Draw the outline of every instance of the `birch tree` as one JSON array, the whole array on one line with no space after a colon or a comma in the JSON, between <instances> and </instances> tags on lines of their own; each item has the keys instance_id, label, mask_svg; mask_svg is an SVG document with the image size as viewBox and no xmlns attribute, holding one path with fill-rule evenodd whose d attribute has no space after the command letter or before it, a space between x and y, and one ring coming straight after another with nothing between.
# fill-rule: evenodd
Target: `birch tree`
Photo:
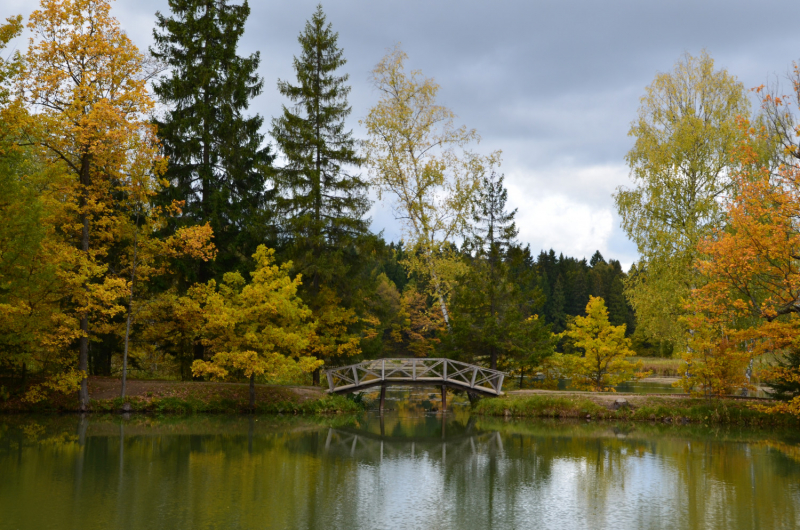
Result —
<instances>
[{"instance_id":1,"label":"birch tree","mask_svg":"<svg viewBox=\"0 0 800 530\"><path fill-rule=\"evenodd\" d=\"M396 46L372 70L372 82L382 97L360 123L367 129L364 153L372 183L377 188L379 200L385 195L394 199L394 214L403 223L404 235L411 250L405 264L411 271L429 278L433 295L437 300L448 329L450 322L447 306L447 295L464 266L452 252L453 244L466 230L473 198L480 184L480 178L500 162L500 150L483 156L469 149L481 140L475 129L455 125L453 111L435 102L439 86L433 79L424 77L419 70L406 71L405 64L408 56Z\"/></svg>"},{"instance_id":2,"label":"birch tree","mask_svg":"<svg viewBox=\"0 0 800 530\"><path fill-rule=\"evenodd\" d=\"M636 245L641 258L626 283L626 294L636 312L638 324L650 337L682 344L685 329L679 317L682 313L682 301L696 285L697 243L725 222L720 200L731 190L732 151L741 137L736 116L749 114L750 106L743 84L725 70L715 70L713 60L704 50L698 58L685 54L671 72L659 73L642 98L638 117L632 124L629 135L635 137L635 144L626 156L634 188L619 187L614 196L622 221L622 228Z\"/></svg>"}]
</instances>

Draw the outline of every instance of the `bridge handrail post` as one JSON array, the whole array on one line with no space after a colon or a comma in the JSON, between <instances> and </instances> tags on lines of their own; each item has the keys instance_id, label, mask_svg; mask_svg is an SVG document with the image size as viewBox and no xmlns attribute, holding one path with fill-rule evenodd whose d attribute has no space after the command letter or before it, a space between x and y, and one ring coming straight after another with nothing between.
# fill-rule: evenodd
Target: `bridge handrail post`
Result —
<instances>
[{"instance_id":1,"label":"bridge handrail post","mask_svg":"<svg viewBox=\"0 0 800 530\"><path fill-rule=\"evenodd\" d=\"M447 381L447 367L448 359L444 359L443 364L443 377L444 381Z\"/></svg>"},{"instance_id":2,"label":"bridge handrail post","mask_svg":"<svg viewBox=\"0 0 800 530\"><path fill-rule=\"evenodd\" d=\"M385 379L385 360L386 359L382 360L381 373L381 381L384 381Z\"/></svg>"},{"instance_id":3,"label":"bridge handrail post","mask_svg":"<svg viewBox=\"0 0 800 530\"><path fill-rule=\"evenodd\" d=\"M412 380L416 381L416 359L413 359L412 362Z\"/></svg>"},{"instance_id":4,"label":"bridge handrail post","mask_svg":"<svg viewBox=\"0 0 800 530\"><path fill-rule=\"evenodd\" d=\"M473 369L473 374L470 386L472 388L474 388L475 384L476 377L477 375L478 369L479 368L475 367Z\"/></svg>"},{"instance_id":5,"label":"bridge handrail post","mask_svg":"<svg viewBox=\"0 0 800 530\"><path fill-rule=\"evenodd\" d=\"M355 384L356 386L359 385L359 382L357 370L357 365L353 365L352 370L354 378Z\"/></svg>"},{"instance_id":6,"label":"bridge handrail post","mask_svg":"<svg viewBox=\"0 0 800 530\"><path fill-rule=\"evenodd\" d=\"M334 389L334 387L333 378L330 370L329 370L325 372L328 380L329 386L330 391L332 392Z\"/></svg>"},{"instance_id":7,"label":"bridge handrail post","mask_svg":"<svg viewBox=\"0 0 800 530\"><path fill-rule=\"evenodd\" d=\"M498 395L500 394L504 378L504 374L501 372L499 376L497 387L496 386L495 390Z\"/></svg>"}]
</instances>

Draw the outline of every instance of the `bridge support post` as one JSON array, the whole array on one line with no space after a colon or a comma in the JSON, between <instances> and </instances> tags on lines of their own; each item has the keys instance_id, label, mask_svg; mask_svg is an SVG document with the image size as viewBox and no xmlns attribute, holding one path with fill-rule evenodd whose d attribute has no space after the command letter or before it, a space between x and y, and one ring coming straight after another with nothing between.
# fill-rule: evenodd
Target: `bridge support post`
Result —
<instances>
[{"instance_id":1,"label":"bridge support post","mask_svg":"<svg viewBox=\"0 0 800 530\"><path fill-rule=\"evenodd\" d=\"M381 387L380 396L380 412L382 413L384 410L385 403L386 385L382 383Z\"/></svg>"},{"instance_id":2,"label":"bridge support post","mask_svg":"<svg viewBox=\"0 0 800 530\"><path fill-rule=\"evenodd\" d=\"M447 388L446 384L441 386L442 404L442 412L446 412L447 410Z\"/></svg>"}]
</instances>

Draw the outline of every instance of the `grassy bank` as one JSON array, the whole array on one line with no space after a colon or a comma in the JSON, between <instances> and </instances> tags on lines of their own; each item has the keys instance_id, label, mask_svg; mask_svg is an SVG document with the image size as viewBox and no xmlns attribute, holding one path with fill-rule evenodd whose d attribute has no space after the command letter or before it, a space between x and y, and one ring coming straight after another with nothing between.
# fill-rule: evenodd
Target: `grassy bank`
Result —
<instances>
[{"instance_id":1,"label":"grassy bank","mask_svg":"<svg viewBox=\"0 0 800 530\"><path fill-rule=\"evenodd\" d=\"M298 386L256 385L255 411L251 410L249 403L249 389L247 384L198 382L134 380L128 382L128 395L124 400L119 397L119 380L110 378L89 378L90 398L89 412L97 413L125 412L167 414L216 413L232 414L250 412L265 414L327 414L359 412L364 409L361 404L342 396L327 396L320 388ZM76 395L52 394L46 399L36 403L27 403L20 397L0 401L0 412L23 413L58 413L79 411L79 404Z\"/></svg>"},{"instance_id":2,"label":"grassy bank","mask_svg":"<svg viewBox=\"0 0 800 530\"><path fill-rule=\"evenodd\" d=\"M90 409L94 412L113 412L125 410L130 412L183 414L202 413L226 413L230 414L254 412L264 414L321 414L350 413L362 411L362 407L354 401L342 396L325 396L318 399L311 399L303 401L288 400L272 401L256 401L254 410L250 408L248 399L202 399L192 396L184 398L172 397L148 399L136 398L131 398L124 400L120 398L101 400L92 400Z\"/></svg>"},{"instance_id":3,"label":"grassy bank","mask_svg":"<svg viewBox=\"0 0 800 530\"><path fill-rule=\"evenodd\" d=\"M663 377L678 377L682 376L681 367L683 363L682 359L669 358L647 357L629 357L627 360L634 363L642 361L643 365L643 371L648 371L652 373L652 376Z\"/></svg>"},{"instance_id":4,"label":"grassy bank","mask_svg":"<svg viewBox=\"0 0 800 530\"><path fill-rule=\"evenodd\" d=\"M753 408L753 403L744 400L679 398L666 398L638 396L634 400L629 396L620 396L628 400L628 405L615 409L612 402L603 403L588 396L535 394L524 396L508 396L500 398L481 400L474 409L474 413L487 416L557 418L584 418L610 420L656 422L682 424L765 426L800 426L800 420L794 416L781 414L768 414Z\"/></svg>"}]
</instances>

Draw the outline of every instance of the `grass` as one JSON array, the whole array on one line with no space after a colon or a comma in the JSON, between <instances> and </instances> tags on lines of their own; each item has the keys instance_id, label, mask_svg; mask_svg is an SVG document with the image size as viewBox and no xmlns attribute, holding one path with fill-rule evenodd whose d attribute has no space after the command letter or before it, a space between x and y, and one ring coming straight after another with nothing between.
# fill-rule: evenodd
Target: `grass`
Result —
<instances>
[{"instance_id":1,"label":"grass","mask_svg":"<svg viewBox=\"0 0 800 530\"><path fill-rule=\"evenodd\" d=\"M562 396L533 395L529 396L515 396L480 400L473 410L476 414L490 416L556 418L585 418L609 420L715 425L770 426L800 426L800 419L794 416L782 414L770 414L754 409L751 403L741 400L688 398L682 399L658 398L648 398L637 400L636 405L613 410L594 401L587 397L577 396Z\"/></svg>"},{"instance_id":2,"label":"grass","mask_svg":"<svg viewBox=\"0 0 800 530\"><path fill-rule=\"evenodd\" d=\"M363 406L342 396L334 395L300 402L291 400L271 401L256 401L254 410L250 409L248 399L218 398L202 399L192 396L183 398L177 397L171 397L144 399L135 397L124 400L117 398L105 400L91 400L91 410L95 412L116 412L122 410L125 403L129 404L130 412L139 412L163 414L224 413L232 414L253 412L264 414L317 414L350 413L363 411Z\"/></svg>"},{"instance_id":3,"label":"grass","mask_svg":"<svg viewBox=\"0 0 800 530\"><path fill-rule=\"evenodd\" d=\"M630 357L626 360L634 362L642 361L644 365L643 368L646 371L652 371L652 376L669 377L678 377L682 376L681 365L684 362L680 359L652 357Z\"/></svg>"},{"instance_id":4,"label":"grass","mask_svg":"<svg viewBox=\"0 0 800 530\"><path fill-rule=\"evenodd\" d=\"M249 389L247 384L234 384L176 381L162 381L146 382L139 380L130 380L130 394L124 400L118 396L118 381L90 379L90 389L94 386L99 390L90 401L89 412L107 413L124 411L163 414L219 413L230 414L249 412L268 414L326 414L359 412L365 409L363 404L341 396L330 396L306 387L289 387L273 385L256 385L255 411L249 407ZM0 399L0 412L45 413L73 412L79 410L77 395L73 394L67 395L52 393L44 400L37 403L23 402L21 393L10 399ZM109 387L110 382L117 385Z\"/></svg>"}]
</instances>

